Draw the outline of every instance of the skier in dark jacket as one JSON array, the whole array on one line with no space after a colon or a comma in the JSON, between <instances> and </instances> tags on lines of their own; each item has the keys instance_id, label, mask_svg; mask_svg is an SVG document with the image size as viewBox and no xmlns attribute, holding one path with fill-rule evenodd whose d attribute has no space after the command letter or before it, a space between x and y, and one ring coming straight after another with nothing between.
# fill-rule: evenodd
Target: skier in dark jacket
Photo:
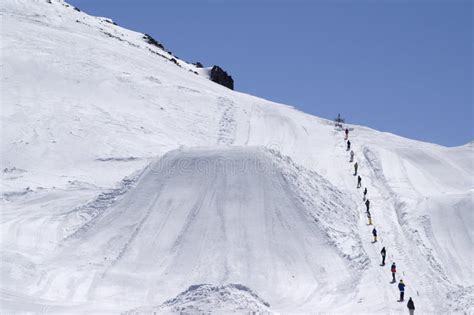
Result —
<instances>
[{"instance_id":1,"label":"skier in dark jacket","mask_svg":"<svg viewBox=\"0 0 474 315\"><path fill-rule=\"evenodd\" d=\"M359 175L358 178L357 188L360 188L361 186L361 181L362 179Z\"/></svg>"},{"instance_id":2,"label":"skier in dark jacket","mask_svg":"<svg viewBox=\"0 0 474 315\"><path fill-rule=\"evenodd\" d=\"M374 239L373 243L377 242L377 231L375 227L374 227L372 231L372 232Z\"/></svg>"},{"instance_id":3,"label":"skier in dark jacket","mask_svg":"<svg viewBox=\"0 0 474 315\"><path fill-rule=\"evenodd\" d=\"M354 156L355 154L353 150L351 150L350 153L350 163L352 163L354 159Z\"/></svg>"},{"instance_id":4,"label":"skier in dark jacket","mask_svg":"<svg viewBox=\"0 0 474 315\"><path fill-rule=\"evenodd\" d=\"M368 198L365 203L366 207L366 211L369 211L370 207L370 202Z\"/></svg>"},{"instance_id":5,"label":"skier in dark jacket","mask_svg":"<svg viewBox=\"0 0 474 315\"><path fill-rule=\"evenodd\" d=\"M409 308L409 313L410 315L414 315L414 312L415 308L414 303L411 297L410 297L408 302L407 305L408 310Z\"/></svg>"},{"instance_id":6,"label":"skier in dark jacket","mask_svg":"<svg viewBox=\"0 0 474 315\"><path fill-rule=\"evenodd\" d=\"M354 176L358 175L357 174L358 168L358 164L357 161L354 165Z\"/></svg>"},{"instance_id":7,"label":"skier in dark jacket","mask_svg":"<svg viewBox=\"0 0 474 315\"><path fill-rule=\"evenodd\" d=\"M348 137L349 131L347 127L345 130L345 138L347 141Z\"/></svg>"},{"instance_id":8,"label":"skier in dark jacket","mask_svg":"<svg viewBox=\"0 0 474 315\"><path fill-rule=\"evenodd\" d=\"M372 225L372 220L370 211L367 211L368 223L368 225Z\"/></svg>"},{"instance_id":9,"label":"skier in dark jacket","mask_svg":"<svg viewBox=\"0 0 474 315\"><path fill-rule=\"evenodd\" d=\"M385 265L386 251L385 247L383 247L381 251L382 261L381 267L382 266L384 266Z\"/></svg>"},{"instance_id":10,"label":"skier in dark jacket","mask_svg":"<svg viewBox=\"0 0 474 315\"><path fill-rule=\"evenodd\" d=\"M395 283L396 281L395 275L396 273L396 265L394 261L391 266L392 279L392 283Z\"/></svg>"},{"instance_id":11,"label":"skier in dark jacket","mask_svg":"<svg viewBox=\"0 0 474 315\"><path fill-rule=\"evenodd\" d=\"M400 302L404 301L404 293L405 285L402 279L400 279L400 281L398 285L398 286L400 293L400 300L399 300Z\"/></svg>"},{"instance_id":12,"label":"skier in dark jacket","mask_svg":"<svg viewBox=\"0 0 474 315\"><path fill-rule=\"evenodd\" d=\"M365 187L363 194L364 194L363 199L365 201L367 193L367 188Z\"/></svg>"},{"instance_id":13,"label":"skier in dark jacket","mask_svg":"<svg viewBox=\"0 0 474 315\"><path fill-rule=\"evenodd\" d=\"M349 139L347 142L347 147L346 151L349 151L351 147L351 143Z\"/></svg>"}]
</instances>

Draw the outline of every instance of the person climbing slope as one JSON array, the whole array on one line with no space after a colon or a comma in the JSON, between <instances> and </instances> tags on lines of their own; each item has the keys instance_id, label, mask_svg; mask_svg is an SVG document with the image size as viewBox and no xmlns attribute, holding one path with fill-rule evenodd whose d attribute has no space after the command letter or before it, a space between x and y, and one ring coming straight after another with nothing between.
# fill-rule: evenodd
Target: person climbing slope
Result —
<instances>
[{"instance_id":1,"label":"person climbing slope","mask_svg":"<svg viewBox=\"0 0 474 315\"><path fill-rule=\"evenodd\" d=\"M400 279L400 281L398 285L398 288L400 292L400 297L399 302L403 302L404 300L404 295L405 285L402 279Z\"/></svg>"},{"instance_id":2,"label":"person climbing slope","mask_svg":"<svg viewBox=\"0 0 474 315\"><path fill-rule=\"evenodd\" d=\"M370 207L370 202L368 198L365 202L366 207L366 211L369 211Z\"/></svg>"},{"instance_id":3,"label":"person climbing slope","mask_svg":"<svg viewBox=\"0 0 474 315\"><path fill-rule=\"evenodd\" d=\"M385 264L386 253L386 249L384 246L381 251L382 261L381 267L382 266L386 265Z\"/></svg>"},{"instance_id":4,"label":"person climbing slope","mask_svg":"<svg viewBox=\"0 0 474 315\"><path fill-rule=\"evenodd\" d=\"M372 225L371 213L368 211L367 213L368 221L368 225Z\"/></svg>"},{"instance_id":5,"label":"person climbing slope","mask_svg":"<svg viewBox=\"0 0 474 315\"><path fill-rule=\"evenodd\" d=\"M354 176L358 175L357 174L358 168L358 164L357 161L354 165Z\"/></svg>"},{"instance_id":6,"label":"person climbing slope","mask_svg":"<svg viewBox=\"0 0 474 315\"><path fill-rule=\"evenodd\" d=\"M347 147L346 151L349 151L351 148L351 144L350 140L347 140Z\"/></svg>"},{"instance_id":7,"label":"person climbing slope","mask_svg":"<svg viewBox=\"0 0 474 315\"><path fill-rule=\"evenodd\" d=\"M408 302L407 305L408 310L409 308L409 313L410 315L414 315L415 307L414 303L411 297L410 297Z\"/></svg>"},{"instance_id":8,"label":"person climbing slope","mask_svg":"<svg viewBox=\"0 0 474 315\"><path fill-rule=\"evenodd\" d=\"M347 127L345 130L345 140L349 139L348 138L349 131Z\"/></svg>"},{"instance_id":9,"label":"person climbing slope","mask_svg":"<svg viewBox=\"0 0 474 315\"><path fill-rule=\"evenodd\" d=\"M377 242L377 231L375 227L374 227L372 231L373 236L374 238L373 243Z\"/></svg>"},{"instance_id":10,"label":"person climbing slope","mask_svg":"<svg viewBox=\"0 0 474 315\"><path fill-rule=\"evenodd\" d=\"M362 179L359 175L358 178L357 188L361 188L361 181Z\"/></svg>"},{"instance_id":11,"label":"person climbing slope","mask_svg":"<svg viewBox=\"0 0 474 315\"><path fill-rule=\"evenodd\" d=\"M396 273L396 265L394 261L391 266L392 279L392 283L395 283L396 281L395 275Z\"/></svg>"},{"instance_id":12,"label":"person climbing slope","mask_svg":"<svg viewBox=\"0 0 474 315\"><path fill-rule=\"evenodd\" d=\"M366 199L367 191L367 187L365 187L363 194L364 194L363 199L364 202Z\"/></svg>"},{"instance_id":13,"label":"person climbing slope","mask_svg":"<svg viewBox=\"0 0 474 315\"><path fill-rule=\"evenodd\" d=\"M353 162L355 153L354 152L352 149L350 152L350 162Z\"/></svg>"}]
</instances>

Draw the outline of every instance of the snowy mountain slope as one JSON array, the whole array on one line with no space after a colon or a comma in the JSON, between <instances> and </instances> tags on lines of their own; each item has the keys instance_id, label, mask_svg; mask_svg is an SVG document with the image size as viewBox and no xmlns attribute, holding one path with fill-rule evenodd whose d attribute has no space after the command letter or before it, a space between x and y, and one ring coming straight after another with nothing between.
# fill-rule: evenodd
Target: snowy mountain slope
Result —
<instances>
[{"instance_id":1,"label":"snowy mountain slope","mask_svg":"<svg viewBox=\"0 0 474 315\"><path fill-rule=\"evenodd\" d=\"M196 284L225 285L238 282L255 292L277 312L324 310L342 312L405 312L405 306L395 302L397 293L387 269L379 266L381 245L386 246L390 262L395 260L407 285L407 296L413 296L418 310L427 312L464 311L473 309L472 237L473 145L447 149L354 125L350 135L364 184L368 187L373 218L380 235L379 244L371 244L371 227L367 227L361 193L357 189L341 133L329 122L282 105L226 89L193 72L197 69L163 50L146 42L141 35L78 11L60 1L10 0L0 3L2 19L2 112L2 182L1 249L2 309L37 310L47 306L56 311L88 310L113 311L158 306ZM218 175L214 180L195 172L188 176L178 173L167 179L150 176L150 168L163 158L178 160L191 157L207 160L221 154L236 165L257 155L267 165L279 165L277 174L248 172L240 177ZM114 257L150 208L149 216L165 230L159 238L152 238L159 231L146 219L130 247L102 279L91 279L95 274L103 274L110 261L104 260L104 251ZM175 235L182 235L177 252L183 257L172 271L167 275L153 267ZM246 242L273 257L268 266L251 258L246 250L226 250L223 228L234 233L230 248ZM262 227L278 218L276 211L258 225L251 215L264 215L265 204L281 211L291 224L280 226L276 237ZM196 221L184 219L200 194L208 204ZM165 220L162 208L164 198L173 199L176 218ZM151 283L131 297L122 297L143 278ZM242 215L225 225L214 214ZM187 256L196 251L217 259L212 262ZM306 219L294 219L295 204L310 216ZM211 235L217 242L201 250L204 235ZM335 283L320 284L323 267ZM179 234L178 226L189 223L193 232ZM240 235L234 225L238 221L251 235ZM171 187L166 196L156 193L159 185ZM322 248L322 261L313 256L312 248ZM291 259L282 254L291 248L296 254ZM264 239L275 239L272 246L264 246ZM333 202L326 212L320 202ZM228 208L218 208L213 200L218 200ZM158 210L137 204L159 205ZM268 186L267 195L255 195ZM167 289L153 285L166 281ZM254 149L246 146L264 146L271 149ZM227 260L235 262L223 272ZM275 186L282 177L289 181ZM186 276L178 277L178 271L184 271ZM277 281L269 274L278 273Z\"/></svg>"}]
</instances>

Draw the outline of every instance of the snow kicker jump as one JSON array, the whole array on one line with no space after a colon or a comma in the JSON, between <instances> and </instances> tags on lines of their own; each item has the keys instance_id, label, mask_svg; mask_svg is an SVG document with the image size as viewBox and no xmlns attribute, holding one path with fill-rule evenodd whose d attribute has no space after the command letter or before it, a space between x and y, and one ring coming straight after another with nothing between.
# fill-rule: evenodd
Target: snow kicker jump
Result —
<instances>
[{"instance_id":1,"label":"snow kicker jump","mask_svg":"<svg viewBox=\"0 0 474 315\"><path fill-rule=\"evenodd\" d=\"M353 252L344 253L337 245L343 240L334 233L349 234L356 228L356 220L343 209L343 198L338 190L317 174L308 173L292 164L291 160L267 149L247 147L243 148L178 150L168 153L161 159L149 165L132 189L126 193L118 203L107 209L66 238L59 250L47 263L45 274L35 291L42 298L62 296L75 302L105 301L127 307L137 307L136 301L141 301L142 305L158 305L182 292L191 286L203 283L218 285L237 283L252 289L272 306L301 305L323 300L330 306L357 281L351 269L357 267L345 257L364 255L355 242ZM344 211L347 219L340 220ZM334 221L339 221L339 232Z\"/></svg>"}]
</instances>

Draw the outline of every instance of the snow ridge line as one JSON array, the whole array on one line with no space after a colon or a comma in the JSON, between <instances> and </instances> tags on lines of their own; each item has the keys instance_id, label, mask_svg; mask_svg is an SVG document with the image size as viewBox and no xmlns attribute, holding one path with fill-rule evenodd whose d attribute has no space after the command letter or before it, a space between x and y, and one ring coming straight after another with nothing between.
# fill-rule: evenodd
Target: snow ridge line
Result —
<instances>
[{"instance_id":1,"label":"snow ridge line","mask_svg":"<svg viewBox=\"0 0 474 315\"><path fill-rule=\"evenodd\" d=\"M118 185L118 187L105 192L101 192L95 199L83 205L77 207L61 215L65 217L65 220L69 220L69 216L78 216L82 222L65 229L66 236L62 238L64 242L82 235L89 230L97 219L103 215L106 211L108 209L119 201L124 194L134 187L135 184L143 173L144 170L138 174L124 178Z\"/></svg>"},{"instance_id":2,"label":"snow ridge line","mask_svg":"<svg viewBox=\"0 0 474 315\"><path fill-rule=\"evenodd\" d=\"M297 193L297 197L295 201L302 206L302 209L317 209L317 211L309 211L309 215L313 218L315 223L319 226L322 233L326 236L328 243L334 246L342 257L348 260L351 266L357 270L369 268L369 260L365 253L360 239L354 243L351 236L356 234L355 230L350 228L350 222L356 222L356 215L343 210L340 205L343 204L342 197L342 193L338 190L331 189L332 184L317 173L297 164L288 156L283 156L279 151L268 148L264 148L273 158L272 160L277 162L277 166L283 176L283 180ZM323 196L333 195L336 200L321 200L321 204L316 204L312 195L305 189L306 184L311 190L318 191L318 195ZM346 244L351 244L351 247L357 247L361 249L358 255L354 255L344 249ZM342 222L340 217L336 213L345 213L346 222ZM323 192L314 182L316 181L323 184ZM342 229L347 227L347 232ZM335 213L334 209L340 209ZM342 238L343 242L339 242ZM338 228L338 222L340 223Z\"/></svg>"}]
</instances>

